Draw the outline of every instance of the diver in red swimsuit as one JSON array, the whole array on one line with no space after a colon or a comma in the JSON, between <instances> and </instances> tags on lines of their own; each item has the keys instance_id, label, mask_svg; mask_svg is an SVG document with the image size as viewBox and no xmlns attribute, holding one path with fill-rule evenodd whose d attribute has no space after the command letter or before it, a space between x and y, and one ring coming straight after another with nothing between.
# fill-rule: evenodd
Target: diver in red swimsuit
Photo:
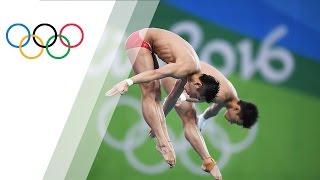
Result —
<instances>
[{"instance_id":1,"label":"diver in red swimsuit","mask_svg":"<svg viewBox=\"0 0 320 180\"><path fill-rule=\"evenodd\" d=\"M202 72L198 56L192 46L186 41L178 35L164 29L152 28L145 28L131 34L128 38L125 45L126 51L136 75L120 82L107 92L105 96L112 96L116 94L123 94L128 91L128 87L134 84L139 84L142 92L142 112L145 120L152 130L156 137L157 141L157 149L172 168L176 162L174 150L168 134L166 124L164 112L169 112L174 106L182 92L185 90L189 97L201 101L212 102L216 96L219 90L219 82L213 77ZM160 81L158 80L167 77L174 77L177 81L162 108L161 102ZM209 162L207 171L211 171L216 166L214 174L221 176L220 172L212 158ZM160 68L156 56L167 64Z\"/></svg>"}]
</instances>

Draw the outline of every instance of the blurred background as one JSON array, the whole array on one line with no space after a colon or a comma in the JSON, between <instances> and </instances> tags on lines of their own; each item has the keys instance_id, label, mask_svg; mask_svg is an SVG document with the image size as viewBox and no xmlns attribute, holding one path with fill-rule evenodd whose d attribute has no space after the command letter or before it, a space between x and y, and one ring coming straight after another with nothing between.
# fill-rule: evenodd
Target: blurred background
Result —
<instances>
[{"instance_id":1,"label":"blurred background","mask_svg":"<svg viewBox=\"0 0 320 180\"><path fill-rule=\"evenodd\" d=\"M318 78L320 74L320 51L318 43L320 42L320 2L315 0L252 0L234 1L230 0L186 1L161 0L152 21L150 27L156 27L166 29L177 33L189 42L196 50L201 60L208 62L218 68L229 78L236 88L241 99L254 102L260 110L260 118L257 124L250 130L230 124L223 118L223 112L208 121L202 132L211 155L217 160L224 179L229 180L261 180L274 179L285 180L302 179L315 180L320 179L319 136L320 119L318 115L320 104L320 84ZM142 117L141 108L141 99L139 86L130 86L130 92L121 97L110 122L107 132L103 129L106 117L111 113L108 107L115 105L113 101L99 100L94 110L92 118L96 123L97 134L104 137L89 174L88 179L93 180L108 179L121 180L142 180L151 178L155 180L170 179L198 180L211 179L210 175L201 170L201 159L184 138L181 121L174 110L168 115L167 120L171 138L177 155L177 163L173 170L169 168L155 148L156 142L148 137L149 129ZM117 55L120 60L119 68L112 70L115 75L120 74L131 68L123 49L123 54ZM197 113L201 114L209 105L205 103L197 104ZM101 46L99 58L103 59L107 52ZM117 40L116 34L113 40L109 40L108 45ZM163 91L163 98L167 95Z\"/></svg>"}]
</instances>

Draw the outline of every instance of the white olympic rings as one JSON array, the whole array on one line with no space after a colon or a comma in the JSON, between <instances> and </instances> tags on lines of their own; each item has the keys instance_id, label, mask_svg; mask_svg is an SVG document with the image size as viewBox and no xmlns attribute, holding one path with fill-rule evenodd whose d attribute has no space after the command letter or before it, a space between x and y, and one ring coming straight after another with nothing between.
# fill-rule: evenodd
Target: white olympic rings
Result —
<instances>
[{"instance_id":1,"label":"white olympic rings","mask_svg":"<svg viewBox=\"0 0 320 180\"><path fill-rule=\"evenodd\" d=\"M142 116L140 115L140 121L133 125L126 133L124 140L118 140L111 135L106 129L105 125L106 117L111 114L112 108L116 103L115 99L111 98L101 106L97 117L98 123L98 131L106 143L114 148L123 151L128 161L132 166L134 168L141 172L148 174L153 174L160 173L168 169L168 165L163 161L156 164L144 164L135 156L134 151L137 148L143 145L148 138L147 133L150 129L145 122ZM227 132L213 120L209 120L206 124L206 128L202 132L203 136L208 137L205 144L212 144L221 154L217 161L217 162L221 171L226 166L233 154L244 150L254 141L257 133L258 126L256 125L250 130L245 139L237 143L233 144ZM177 158L181 159L179 162L183 164L189 171L195 174L202 175L206 174L200 169L200 165L193 162L188 153L189 150L193 150L191 145L186 141L183 132L177 139L174 135L172 128L168 127L169 134L174 146ZM133 109L140 114L141 114L141 102L133 97L127 95L121 97L117 106L127 106Z\"/></svg>"}]
</instances>

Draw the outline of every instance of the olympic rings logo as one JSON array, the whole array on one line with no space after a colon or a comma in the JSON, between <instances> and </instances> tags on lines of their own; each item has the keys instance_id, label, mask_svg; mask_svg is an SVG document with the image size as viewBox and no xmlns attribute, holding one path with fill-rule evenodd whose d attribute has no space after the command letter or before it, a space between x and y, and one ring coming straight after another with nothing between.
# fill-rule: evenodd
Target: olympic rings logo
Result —
<instances>
[{"instance_id":1,"label":"olympic rings logo","mask_svg":"<svg viewBox=\"0 0 320 180\"><path fill-rule=\"evenodd\" d=\"M56 59L62 59L66 57L70 52L70 48L75 48L82 44L84 37L84 33L82 28L77 24L73 23L69 23L65 25L60 29L59 34L57 32L55 28L50 24L46 23L42 23L36 26L31 35L29 28L25 25L21 23L16 23L9 26L9 27L6 32L6 39L9 45L15 48L18 48L22 56L30 60L35 59L41 56L45 48L47 53L51 58ZM70 41L69 40L66 36L62 35L63 31L69 26L73 26L79 29L81 36L80 41L74 45L70 45ZM9 39L9 33L12 28L16 27L18 26L22 27L27 31L27 35L23 36L18 45L13 44ZM24 53L21 47L25 47L29 42L31 38L31 37L36 45L41 48L39 53L34 56L30 56ZM68 48L66 52L66 53L61 56L56 56L51 53L49 49L49 47L50 47L55 44L58 37L63 46L67 47ZM44 44L44 42L40 37L36 35L36 31L42 26L46 26L52 29L54 33ZM66 41L67 43L64 42Z\"/></svg>"},{"instance_id":2,"label":"olympic rings logo","mask_svg":"<svg viewBox=\"0 0 320 180\"><path fill-rule=\"evenodd\" d=\"M115 138L110 132L106 131L106 122L110 114L112 114L114 103L118 106L126 106L133 109L136 112L141 112L141 106L136 106L141 102L134 97L126 95L120 98L117 105L117 99L114 98L102 104L98 111L96 116L97 124L97 131L103 139L105 143L118 150L123 152L130 165L140 172L147 174L157 174L166 171L168 168L167 164L163 161L155 164L146 163L135 154L135 150L144 145L148 138L147 133L150 129L144 121L142 116L140 116L140 120L133 125L126 131L123 139ZM213 120L206 123L206 127L202 132L203 135L208 137L206 144L215 148L220 152L220 156L216 159L220 169L221 170L227 165L232 158L233 154L243 151L253 143L257 135L258 127L256 124L249 132L245 138L238 142L232 142L229 135L225 129L219 125ZM190 144L186 141L183 133L179 134L178 136L173 133L174 131L168 126L167 126L177 156L180 160L179 162L193 174L202 175L208 175L200 169L200 165L191 159L189 151L194 151ZM200 112L198 108L196 107L197 111Z\"/></svg>"}]
</instances>

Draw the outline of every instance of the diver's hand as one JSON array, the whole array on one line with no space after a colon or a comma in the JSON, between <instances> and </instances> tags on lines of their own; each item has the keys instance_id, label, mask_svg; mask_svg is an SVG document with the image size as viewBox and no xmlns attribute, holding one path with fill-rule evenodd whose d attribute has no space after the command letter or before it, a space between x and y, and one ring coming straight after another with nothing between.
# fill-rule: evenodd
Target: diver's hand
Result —
<instances>
[{"instance_id":1,"label":"diver's hand","mask_svg":"<svg viewBox=\"0 0 320 180\"><path fill-rule=\"evenodd\" d=\"M127 81L125 80L122 81L115 85L107 92L106 91L105 96L112 96L118 94L123 94L127 92L128 90L129 85Z\"/></svg>"}]
</instances>

